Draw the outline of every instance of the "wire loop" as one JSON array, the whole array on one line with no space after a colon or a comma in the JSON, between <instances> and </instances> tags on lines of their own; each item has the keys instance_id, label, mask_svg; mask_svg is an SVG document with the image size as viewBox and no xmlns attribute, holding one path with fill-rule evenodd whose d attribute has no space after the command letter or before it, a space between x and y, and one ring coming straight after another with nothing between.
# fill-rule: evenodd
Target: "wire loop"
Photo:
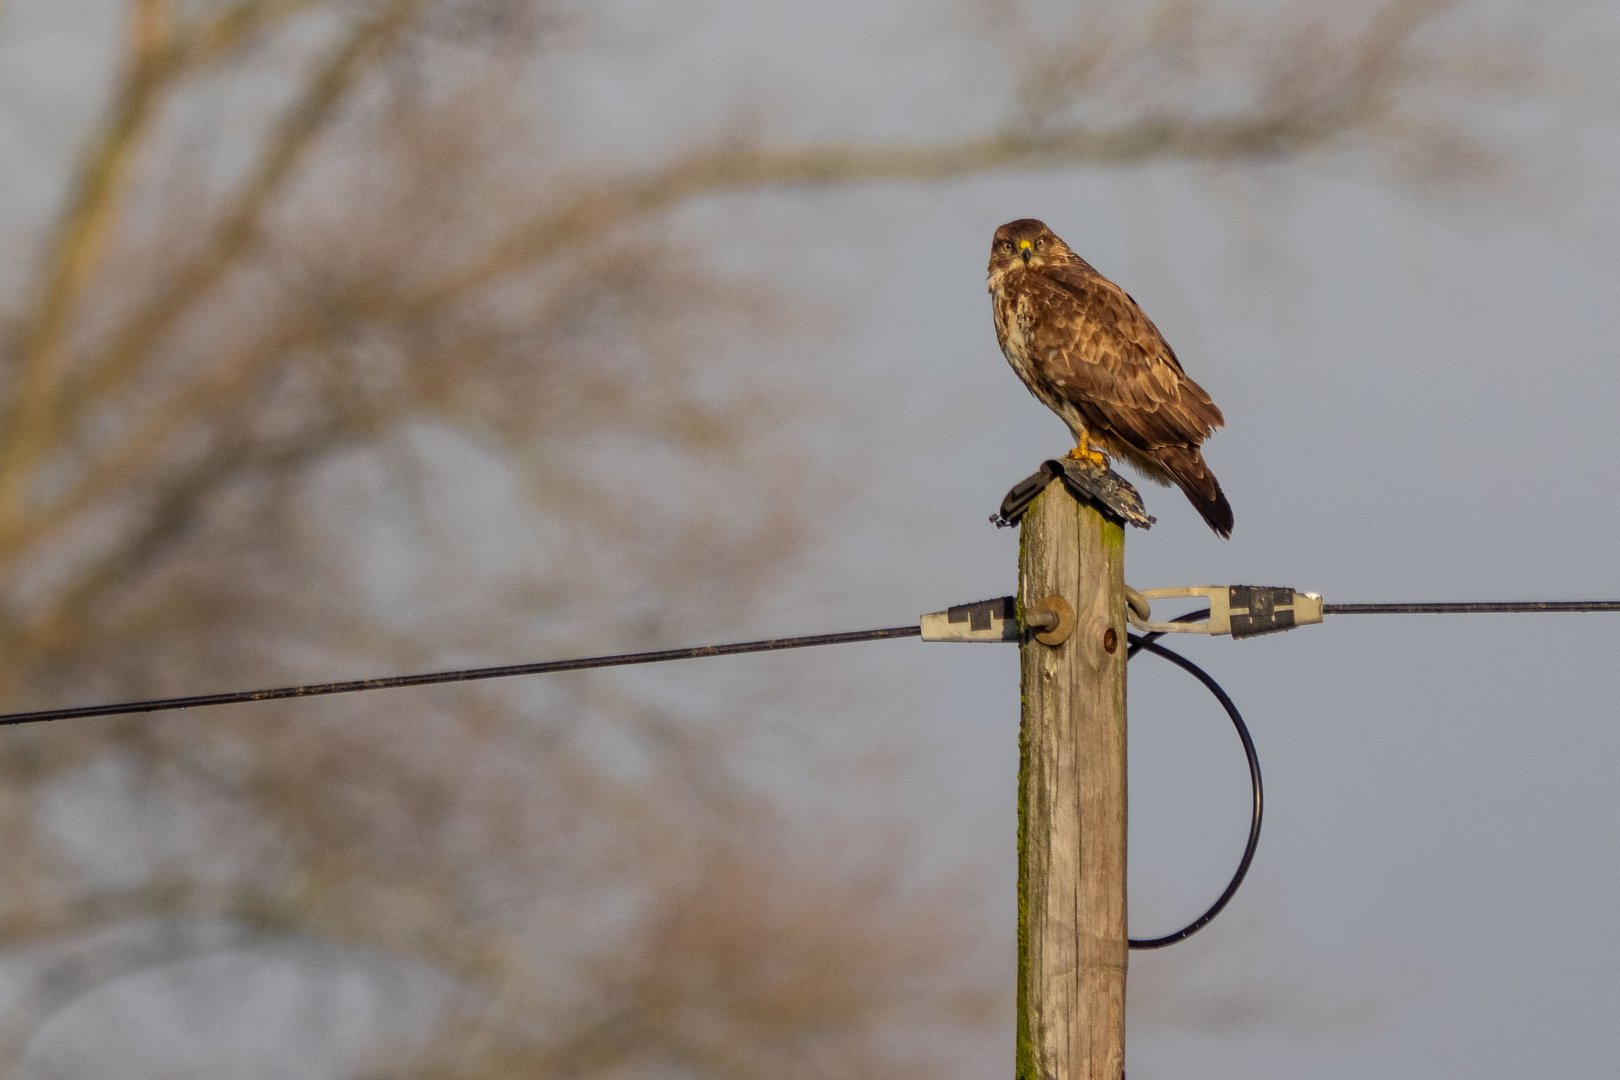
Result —
<instances>
[{"instance_id":1,"label":"wire loop","mask_svg":"<svg viewBox=\"0 0 1620 1080\"><path fill-rule=\"evenodd\" d=\"M1245 850L1236 870L1225 889L1214 903L1199 917L1171 934L1149 939L1127 939L1131 950L1159 949L1185 940L1209 924L1228 904L1242 884L1256 852L1263 816L1263 786L1257 752L1247 727L1234 703L1214 679L1195 663L1157 643L1160 632L1140 635L1129 635L1128 660L1144 649L1173 663L1195 677L1212 693L1228 714L1242 743L1250 774L1253 800L1250 830ZM1208 616L1207 610L1181 616L1174 621L1198 621Z\"/></svg>"}]
</instances>

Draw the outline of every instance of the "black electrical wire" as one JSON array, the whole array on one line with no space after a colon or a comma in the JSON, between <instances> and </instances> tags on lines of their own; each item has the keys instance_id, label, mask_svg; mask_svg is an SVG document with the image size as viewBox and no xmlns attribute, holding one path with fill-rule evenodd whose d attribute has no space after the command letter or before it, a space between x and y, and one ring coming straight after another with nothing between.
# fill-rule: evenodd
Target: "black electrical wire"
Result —
<instances>
[{"instance_id":1,"label":"black electrical wire","mask_svg":"<svg viewBox=\"0 0 1620 1080\"><path fill-rule=\"evenodd\" d=\"M135 714L229 704L310 697L659 662L921 636L918 624L889 628L530 663L211 694L0 714L0 727L68 719ZM1226 710L1242 743L1250 771L1253 805L1248 841L1238 867L1221 895L1201 916L1174 933L1153 939L1129 939L1130 949L1157 949L1186 939L1212 921L1230 901L1246 877L1257 847L1263 815L1263 787L1257 754L1249 731L1234 703L1214 679L1188 659L1156 643L1162 631L1129 636L1128 659L1144 649L1177 665L1204 684ZM1583 601L1471 602L1323 604L1323 615L1366 614L1594 612L1620 612L1620 601ZM1178 617L1175 622L1196 622L1209 616L1207 609Z\"/></svg>"},{"instance_id":2,"label":"black electrical wire","mask_svg":"<svg viewBox=\"0 0 1620 1080\"><path fill-rule=\"evenodd\" d=\"M1152 939L1129 939L1129 947L1134 950L1159 949L1186 939L1207 925L1225 908L1245 879L1257 848L1263 816L1263 785L1256 749L1243 719L1231 699L1211 676L1185 657L1156 643L1163 633L1155 632L1129 636L1128 658L1144 649L1173 663L1194 676L1216 697L1231 719L1244 748L1250 772L1253 801L1249 838L1237 868L1222 894L1202 915L1176 932ZM1358 614L1545 613L1620 612L1620 601L1574 601L1387 603L1323 604L1323 615ZM1195 622L1209 617L1206 609L1172 619L1176 622Z\"/></svg>"},{"instance_id":3,"label":"black electrical wire","mask_svg":"<svg viewBox=\"0 0 1620 1080\"><path fill-rule=\"evenodd\" d=\"M1620 612L1620 601L1588 600L1584 601L1467 602L1323 604L1323 615L1352 614L1526 613L1587 612Z\"/></svg>"},{"instance_id":4,"label":"black electrical wire","mask_svg":"<svg viewBox=\"0 0 1620 1080\"><path fill-rule=\"evenodd\" d=\"M130 702L0 714L0 727L69 719L142 713L249 702L332 695L382 689L408 687L658 662L920 636L919 624L879 629L664 650L346 681Z\"/></svg>"},{"instance_id":5,"label":"black electrical wire","mask_svg":"<svg viewBox=\"0 0 1620 1080\"><path fill-rule=\"evenodd\" d=\"M1143 649L1172 662L1198 679L1216 698L1228 714L1243 745L1251 778L1252 800L1251 824L1245 849L1235 872L1223 892L1202 915L1173 933L1150 939L1128 939L1129 948L1136 950L1159 949L1185 940L1210 923L1228 904L1240 887L1251 865L1257 848L1263 817L1263 785L1257 752L1249 732L1235 704L1214 679L1193 662L1156 643L1164 632L1152 632L1140 635L1129 635L1128 660ZM1208 609L1177 617L1174 622L1196 622L1208 617Z\"/></svg>"},{"instance_id":6,"label":"black electrical wire","mask_svg":"<svg viewBox=\"0 0 1620 1080\"><path fill-rule=\"evenodd\" d=\"M584 658L254 690L0 714L0 727L58 720L154 712L258 701L278 700L606 667L632 665L711 656L730 655L875 640L920 636L920 626L913 625L872 630ZM1620 601L1536 601L1531 602L1348 604L1323 604L1323 614L1489 613L1546 612L1620 612ZM1160 635L1151 634L1131 651L1148 646ZM1176 656L1161 649L1152 648L1159 655ZM1221 697L1219 688L1209 681L1212 691ZM1197 677L1206 678L1199 670L1189 668ZM1239 717L1229 708L1244 735Z\"/></svg>"}]
</instances>

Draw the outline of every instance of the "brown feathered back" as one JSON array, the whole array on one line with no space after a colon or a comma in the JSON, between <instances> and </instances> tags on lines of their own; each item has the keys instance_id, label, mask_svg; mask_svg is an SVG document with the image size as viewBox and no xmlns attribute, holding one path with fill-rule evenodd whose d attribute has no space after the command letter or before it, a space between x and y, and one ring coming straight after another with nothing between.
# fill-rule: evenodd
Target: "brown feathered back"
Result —
<instances>
[{"instance_id":1,"label":"brown feathered back","mask_svg":"<svg viewBox=\"0 0 1620 1080\"><path fill-rule=\"evenodd\" d=\"M1207 393L1187 376L1169 345L1131 297L1080 258L1038 220L1024 219L1000 227L993 242L989 277L998 339L1005 357L1033 394L1068 423L1078 445L1088 439L1107 453L1124 458L1153 480L1179 485L1215 532L1228 537L1233 524L1232 510L1199 451L1203 441L1225 421Z\"/></svg>"}]
</instances>

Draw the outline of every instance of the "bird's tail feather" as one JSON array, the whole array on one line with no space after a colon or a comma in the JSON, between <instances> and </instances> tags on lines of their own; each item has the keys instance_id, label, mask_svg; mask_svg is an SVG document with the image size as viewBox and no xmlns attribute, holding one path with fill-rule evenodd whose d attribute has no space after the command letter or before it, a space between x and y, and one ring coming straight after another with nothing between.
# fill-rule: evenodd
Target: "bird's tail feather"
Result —
<instances>
[{"instance_id":1,"label":"bird's tail feather","mask_svg":"<svg viewBox=\"0 0 1620 1080\"><path fill-rule=\"evenodd\" d=\"M1233 512L1215 477L1196 448L1164 448L1160 457L1168 472L1211 528L1223 538L1229 538L1234 522Z\"/></svg>"}]
</instances>

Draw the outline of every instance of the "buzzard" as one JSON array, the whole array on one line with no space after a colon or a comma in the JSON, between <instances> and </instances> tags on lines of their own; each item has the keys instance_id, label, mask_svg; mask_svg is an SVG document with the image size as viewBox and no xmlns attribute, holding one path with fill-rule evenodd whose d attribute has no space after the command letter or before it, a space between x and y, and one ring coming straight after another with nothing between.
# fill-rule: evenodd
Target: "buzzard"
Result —
<instances>
[{"instance_id":1,"label":"buzzard","mask_svg":"<svg viewBox=\"0 0 1620 1080\"><path fill-rule=\"evenodd\" d=\"M1121 457L1157 483L1178 485L1213 530L1222 537L1229 537L1234 517L1221 488L1200 454L1200 444L1225 421L1209 395L1184 373L1172 349L1131 297L1072 251L1038 219L1022 219L1000 226L993 240L988 279L998 340L1006 359L1034 396L1066 422L1077 444L1068 456L1105 466L1108 454Z\"/></svg>"}]
</instances>

